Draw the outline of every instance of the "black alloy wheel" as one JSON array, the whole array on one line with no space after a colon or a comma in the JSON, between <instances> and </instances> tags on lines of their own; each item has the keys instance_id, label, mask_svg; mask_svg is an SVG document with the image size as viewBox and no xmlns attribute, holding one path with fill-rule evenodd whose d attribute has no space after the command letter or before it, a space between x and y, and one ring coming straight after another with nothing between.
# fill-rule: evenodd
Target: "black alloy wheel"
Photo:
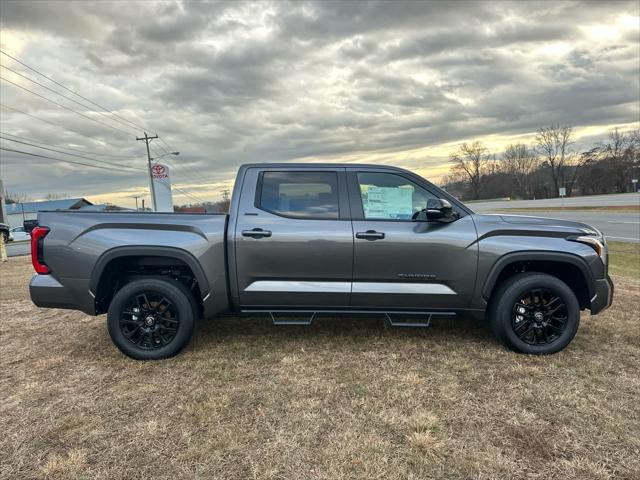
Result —
<instances>
[{"instance_id":1,"label":"black alloy wheel","mask_svg":"<svg viewBox=\"0 0 640 480\"><path fill-rule=\"evenodd\" d=\"M173 303L165 297L162 293L154 291L149 291L130 296L120 316L120 328L122 335L139 348L145 350L151 350L165 347L173 341L178 330L179 322L179 317Z\"/></svg>"},{"instance_id":2,"label":"black alloy wheel","mask_svg":"<svg viewBox=\"0 0 640 480\"><path fill-rule=\"evenodd\" d=\"M180 352L188 343L192 335L195 322L198 316L198 307L191 291L179 281L169 278L148 277L131 281L116 292L109 306L107 320L109 333L114 343L123 353L132 358L142 360L152 360L170 357Z\"/></svg>"},{"instance_id":3,"label":"black alloy wheel","mask_svg":"<svg viewBox=\"0 0 640 480\"><path fill-rule=\"evenodd\" d=\"M577 334L580 318L580 305L574 292L569 286L557 277L545 273L529 272L516 274L503 281L492 294L489 309L489 319L493 330L498 340L514 351L530 354L546 354L555 353L565 348Z\"/></svg>"},{"instance_id":4,"label":"black alloy wheel","mask_svg":"<svg viewBox=\"0 0 640 480\"><path fill-rule=\"evenodd\" d=\"M518 338L530 345L543 345L550 344L560 338L567 326L567 306L559 295L547 288L534 288L523 294L514 305L511 325Z\"/></svg>"}]
</instances>

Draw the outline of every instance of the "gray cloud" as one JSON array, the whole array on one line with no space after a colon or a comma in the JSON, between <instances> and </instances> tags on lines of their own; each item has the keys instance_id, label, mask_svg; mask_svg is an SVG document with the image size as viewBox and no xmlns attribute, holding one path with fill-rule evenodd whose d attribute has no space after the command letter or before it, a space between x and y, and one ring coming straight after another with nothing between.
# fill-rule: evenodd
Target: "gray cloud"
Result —
<instances>
[{"instance_id":1,"label":"gray cloud","mask_svg":"<svg viewBox=\"0 0 640 480\"><path fill-rule=\"evenodd\" d=\"M57 2L5 1L1 10L2 48L88 97L142 126L151 125L181 156L173 161L175 183L192 186L197 195L213 199L217 194L206 185L227 182L242 162L329 158L333 160L358 155L401 162L407 150L493 135L522 135L555 121L580 126L623 124L638 121L640 44L637 21L640 10L636 2L297 2ZM2 131L111 156L99 157L144 168L144 150L135 137L143 132L131 127L127 136L57 108L2 82L2 102L60 126L56 126L2 109ZM0 166L7 188L41 196L50 191L99 196L114 192L147 188L144 172L102 171L32 159L3 152ZM23 71L9 59L3 56L2 64ZM429 165L442 160L441 155L423 161ZM54 96L24 82L29 87L50 97ZM3 77L17 80L3 69Z\"/></svg>"}]
</instances>

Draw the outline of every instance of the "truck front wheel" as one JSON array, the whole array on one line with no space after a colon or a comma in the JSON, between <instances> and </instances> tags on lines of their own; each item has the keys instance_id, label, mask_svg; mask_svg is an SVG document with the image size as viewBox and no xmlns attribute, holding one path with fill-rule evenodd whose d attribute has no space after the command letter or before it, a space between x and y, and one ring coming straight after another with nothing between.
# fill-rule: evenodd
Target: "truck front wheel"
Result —
<instances>
[{"instance_id":1,"label":"truck front wheel","mask_svg":"<svg viewBox=\"0 0 640 480\"><path fill-rule=\"evenodd\" d=\"M184 348L191 338L197 314L197 309L192 295L186 287L177 281L170 279L149 278L132 281L124 286L116 293L109 306L107 320L109 333L114 343L125 355L138 360L154 360L174 356Z\"/></svg>"},{"instance_id":2,"label":"truck front wheel","mask_svg":"<svg viewBox=\"0 0 640 480\"><path fill-rule=\"evenodd\" d=\"M489 313L490 321L494 332L500 341L514 351L529 354L548 354L560 351L572 341L578 329L580 317L580 308L576 296L569 286L554 276L534 272L519 274L511 277L501 285L492 297Z\"/></svg>"}]
</instances>

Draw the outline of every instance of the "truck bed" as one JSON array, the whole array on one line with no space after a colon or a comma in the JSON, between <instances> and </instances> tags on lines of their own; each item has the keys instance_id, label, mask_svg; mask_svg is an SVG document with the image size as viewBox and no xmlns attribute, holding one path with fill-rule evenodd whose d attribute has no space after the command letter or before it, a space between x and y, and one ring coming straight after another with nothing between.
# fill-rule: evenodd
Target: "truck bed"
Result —
<instances>
[{"instance_id":1,"label":"truck bed","mask_svg":"<svg viewBox=\"0 0 640 480\"><path fill-rule=\"evenodd\" d=\"M227 285L225 257L225 243L228 214L214 214L56 211L39 213L38 225L51 229L45 241L43 256L52 273L37 277L31 288L38 291L38 282L42 282L42 292L60 292L50 298L34 297L42 299L40 306L67 308L73 305L90 314L96 314L96 279L108 264L111 256L126 254L150 256L172 254L181 261L189 265L198 279L199 286L206 309L223 310L227 308L228 296L226 291L216 290L215 295L211 294L210 285ZM60 288L50 289L52 283L60 284Z\"/></svg>"}]
</instances>

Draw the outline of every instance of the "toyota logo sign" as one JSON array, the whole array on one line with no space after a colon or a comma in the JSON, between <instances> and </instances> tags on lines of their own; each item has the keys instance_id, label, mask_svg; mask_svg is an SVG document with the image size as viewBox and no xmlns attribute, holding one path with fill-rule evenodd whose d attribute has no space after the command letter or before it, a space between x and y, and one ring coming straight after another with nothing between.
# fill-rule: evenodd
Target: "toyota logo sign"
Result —
<instances>
[{"instance_id":1,"label":"toyota logo sign","mask_svg":"<svg viewBox=\"0 0 640 480\"><path fill-rule=\"evenodd\" d=\"M155 180L160 180L168 178L168 171L167 167L161 164L155 164L151 166L151 171L152 175Z\"/></svg>"},{"instance_id":2,"label":"toyota logo sign","mask_svg":"<svg viewBox=\"0 0 640 480\"><path fill-rule=\"evenodd\" d=\"M166 168L164 165L156 164L151 167L153 174L157 175L161 175L166 173Z\"/></svg>"}]
</instances>

